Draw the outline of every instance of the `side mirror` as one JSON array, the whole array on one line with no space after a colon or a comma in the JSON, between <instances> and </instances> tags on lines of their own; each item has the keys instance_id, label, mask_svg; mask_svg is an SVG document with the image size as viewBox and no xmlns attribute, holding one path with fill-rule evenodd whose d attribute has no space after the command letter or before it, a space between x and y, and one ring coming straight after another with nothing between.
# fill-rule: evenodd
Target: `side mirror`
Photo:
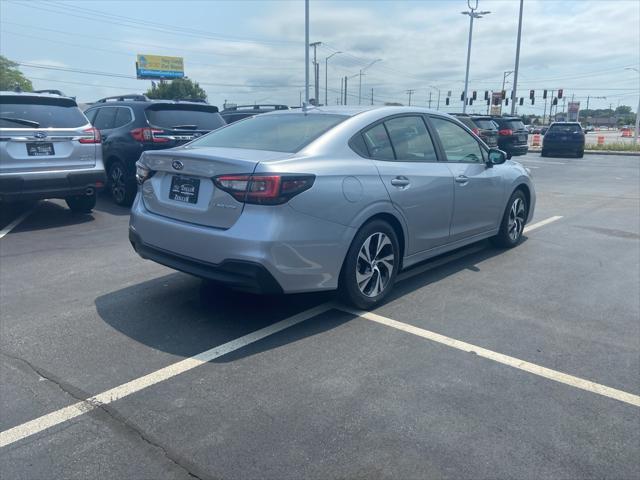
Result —
<instances>
[{"instance_id":1,"label":"side mirror","mask_svg":"<svg viewBox=\"0 0 640 480\"><path fill-rule=\"evenodd\" d=\"M498 165L502 164L506 162L507 158L506 153L501 150L494 148L490 148L488 155L488 162L486 162L490 165Z\"/></svg>"}]
</instances>

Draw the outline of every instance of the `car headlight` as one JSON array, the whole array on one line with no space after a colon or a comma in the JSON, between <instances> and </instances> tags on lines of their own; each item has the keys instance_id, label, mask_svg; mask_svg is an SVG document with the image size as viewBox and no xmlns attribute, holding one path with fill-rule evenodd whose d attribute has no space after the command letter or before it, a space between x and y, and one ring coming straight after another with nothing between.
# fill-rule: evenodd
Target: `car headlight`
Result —
<instances>
[{"instance_id":1,"label":"car headlight","mask_svg":"<svg viewBox=\"0 0 640 480\"><path fill-rule=\"evenodd\" d=\"M147 167L138 161L136 164L136 180L139 186L141 185L155 173L155 172L151 170Z\"/></svg>"}]
</instances>

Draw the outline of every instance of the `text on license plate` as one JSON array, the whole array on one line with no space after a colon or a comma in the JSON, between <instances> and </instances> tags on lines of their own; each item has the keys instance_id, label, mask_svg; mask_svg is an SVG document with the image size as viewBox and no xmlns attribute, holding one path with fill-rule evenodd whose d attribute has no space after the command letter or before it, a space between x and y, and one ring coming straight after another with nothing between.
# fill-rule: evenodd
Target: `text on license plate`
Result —
<instances>
[{"instance_id":1,"label":"text on license plate","mask_svg":"<svg viewBox=\"0 0 640 480\"><path fill-rule=\"evenodd\" d=\"M186 203L196 204L198 200L198 196L200 183L200 179L180 176L172 176L171 185L169 195L170 199Z\"/></svg>"},{"instance_id":2,"label":"text on license plate","mask_svg":"<svg viewBox=\"0 0 640 480\"><path fill-rule=\"evenodd\" d=\"M36 143L26 143L27 153L30 156L51 156L55 155L54 146L53 148L53 143L47 142L40 142Z\"/></svg>"}]
</instances>

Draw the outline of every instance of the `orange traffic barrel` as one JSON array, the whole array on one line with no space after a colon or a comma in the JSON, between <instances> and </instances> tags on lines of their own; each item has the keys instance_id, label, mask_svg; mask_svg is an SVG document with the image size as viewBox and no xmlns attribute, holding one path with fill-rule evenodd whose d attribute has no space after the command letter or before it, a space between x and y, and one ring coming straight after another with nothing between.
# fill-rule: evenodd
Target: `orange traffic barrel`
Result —
<instances>
[{"instance_id":1,"label":"orange traffic barrel","mask_svg":"<svg viewBox=\"0 0 640 480\"><path fill-rule=\"evenodd\" d=\"M600 145L604 145L605 141L605 137L603 136L598 136L597 139L597 144Z\"/></svg>"},{"instance_id":2,"label":"orange traffic barrel","mask_svg":"<svg viewBox=\"0 0 640 480\"><path fill-rule=\"evenodd\" d=\"M533 138L532 146L540 146L541 135L539 134L535 134L534 133Z\"/></svg>"}]
</instances>

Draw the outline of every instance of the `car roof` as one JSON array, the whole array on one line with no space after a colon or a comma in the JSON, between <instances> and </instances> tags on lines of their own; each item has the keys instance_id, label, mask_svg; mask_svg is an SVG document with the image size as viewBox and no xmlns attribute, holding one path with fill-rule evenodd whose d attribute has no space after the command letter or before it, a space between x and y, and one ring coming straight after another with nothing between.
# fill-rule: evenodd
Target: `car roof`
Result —
<instances>
[{"instance_id":1,"label":"car roof","mask_svg":"<svg viewBox=\"0 0 640 480\"><path fill-rule=\"evenodd\" d=\"M372 106L333 106L307 107L306 110L299 108L295 108L288 110L279 110L267 112L261 115L287 115L303 113L312 114L327 114L342 115L351 117L368 112L376 112L383 116L405 113L426 113L444 116L450 116L443 112L421 107L405 106Z\"/></svg>"},{"instance_id":2,"label":"car roof","mask_svg":"<svg viewBox=\"0 0 640 480\"><path fill-rule=\"evenodd\" d=\"M4 91L0 91L0 95L5 96L17 96L37 98L62 98L66 99L75 100L74 98L65 95L61 95L53 93L37 92L26 92Z\"/></svg>"}]
</instances>

